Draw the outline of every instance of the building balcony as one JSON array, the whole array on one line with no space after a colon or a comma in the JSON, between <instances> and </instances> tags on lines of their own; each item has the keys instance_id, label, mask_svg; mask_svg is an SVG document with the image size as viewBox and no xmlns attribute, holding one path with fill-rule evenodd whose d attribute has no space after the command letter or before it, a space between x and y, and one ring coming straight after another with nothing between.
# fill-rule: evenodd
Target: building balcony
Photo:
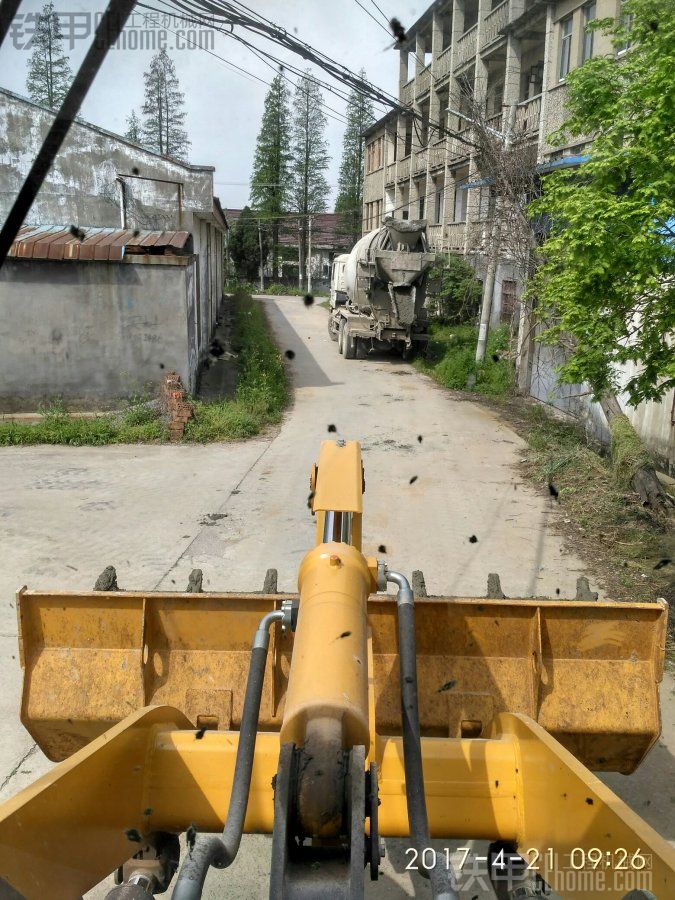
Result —
<instances>
[{"instance_id":1,"label":"building balcony","mask_svg":"<svg viewBox=\"0 0 675 900\"><path fill-rule=\"evenodd\" d=\"M541 105L542 99L541 94L537 96L521 102L517 105L515 117L514 130L517 135L530 134L538 132L541 113Z\"/></svg>"},{"instance_id":2,"label":"building balcony","mask_svg":"<svg viewBox=\"0 0 675 900\"><path fill-rule=\"evenodd\" d=\"M406 105L412 104L414 97L414 93L415 79L413 78L405 84L401 92L400 100L401 104Z\"/></svg>"},{"instance_id":3,"label":"building balcony","mask_svg":"<svg viewBox=\"0 0 675 900\"><path fill-rule=\"evenodd\" d=\"M413 174L418 175L423 174L427 168L427 148L423 148L416 151L413 155Z\"/></svg>"},{"instance_id":4,"label":"building balcony","mask_svg":"<svg viewBox=\"0 0 675 900\"><path fill-rule=\"evenodd\" d=\"M486 119L486 125L495 131L502 132L502 112L500 112L493 114Z\"/></svg>"},{"instance_id":5,"label":"building balcony","mask_svg":"<svg viewBox=\"0 0 675 900\"><path fill-rule=\"evenodd\" d=\"M432 170L445 166L446 154L446 143L445 139L442 139L429 148L429 168Z\"/></svg>"},{"instance_id":6,"label":"building balcony","mask_svg":"<svg viewBox=\"0 0 675 900\"><path fill-rule=\"evenodd\" d=\"M449 46L438 56L434 63L434 77L437 82L443 79L450 73L452 56L451 51L451 46Z\"/></svg>"},{"instance_id":7,"label":"building balcony","mask_svg":"<svg viewBox=\"0 0 675 900\"><path fill-rule=\"evenodd\" d=\"M414 84L414 93L416 97L428 91L431 83L431 68L429 64L417 74Z\"/></svg>"},{"instance_id":8,"label":"building balcony","mask_svg":"<svg viewBox=\"0 0 675 900\"><path fill-rule=\"evenodd\" d=\"M396 163L392 163L387 165L385 171L385 184L390 184L394 182L396 177Z\"/></svg>"},{"instance_id":9,"label":"building balcony","mask_svg":"<svg viewBox=\"0 0 675 900\"><path fill-rule=\"evenodd\" d=\"M397 180L406 179L410 176L410 161L412 157L408 156L398 161L397 166L396 176Z\"/></svg>"},{"instance_id":10,"label":"building balcony","mask_svg":"<svg viewBox=\"0 0 675 900\"><path fill-rule=\"evenodd\" d=\"M444 238L443 233L444 229L442 224L427 225L427 240L430 249L437 252L441 252L443 249L443 244Z\"/></svg>"},{"instance_id":11,"label":"building balcony","mask_svg":"<svg viewBox=\"0 0 675 900\"><path fill-rule=\"evenodd\" d=\"M484 20L481 36L481 49L489 45L502 36L498 32L508 24L510 3L509 0L505 0L501 4L489 12Z\"/></svg>"},{"instance_id":12,"label":"building balcony","mask_svg":"<svg viewBox=\"0 0 675 900\"><path fill-rule=\"evenodd\" d=\"M444 238L444 249L462 252L464 248L465 235L466 231L466 224L462 222L458 223L450 223L446 224L444 229L445 233Z\"/></svg>"},{"instance_id":13,"label":"building balcony","mask_svg":"<svg viewBox=\"0 0 675 900\"><path fill-rule=\"evenodd\" d=\"M458 39L455 48L454 69L456 71L475 56L477 47L477 38L478 28L476 24Z\"/></svg>"},{"instance_id":14,"label":"building balcony","mask_svg":"<svg viewBox=\"0 0 675 900\"><path fill-rule=\"evenodd\" d=\"M471 148L468 144L455 138L449 138L449 156L451 160L459 159L469 155ZM470 139L470 128L466 127L461 129L458 133L467 139Z\"/></svg>"}]
</instances>

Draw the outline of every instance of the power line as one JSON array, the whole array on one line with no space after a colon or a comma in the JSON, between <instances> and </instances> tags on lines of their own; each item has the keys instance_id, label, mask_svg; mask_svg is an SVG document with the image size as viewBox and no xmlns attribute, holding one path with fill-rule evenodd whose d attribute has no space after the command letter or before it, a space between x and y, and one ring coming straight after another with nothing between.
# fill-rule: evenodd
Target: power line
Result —
<instances>
[{"instance_id":1,"label":"power line","mask_svg":"<svg viewBox=\"0 0 675 900\"><path fill-rule=\"evenodd\" d=\"M388 36L391 36L388 28L383 25L359 0L353 0L375 23L377 25L386 32Z\"/></svg>"},{"instance_id":2,"label":"power line","mask_svg":"<svg viewBox=\"0 0 675 900\"><path fill-rule=\"evenodd\" d=\"M389 27L390 22L390 18L386 15L384 13L382 10L375 1L376 0L370 0L370 1L375 8L380 14L383 18Z\"/></svg>"}]
</instances>

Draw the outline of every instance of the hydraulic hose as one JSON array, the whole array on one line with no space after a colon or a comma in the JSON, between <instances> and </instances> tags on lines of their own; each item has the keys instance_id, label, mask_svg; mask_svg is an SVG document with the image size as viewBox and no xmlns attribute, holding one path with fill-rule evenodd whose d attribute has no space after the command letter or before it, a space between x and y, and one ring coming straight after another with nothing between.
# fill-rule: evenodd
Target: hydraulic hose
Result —
<instances>
[{"instance_id":1,"label":"hydraulic hose","mask_svg":"<svg viewBox=\"0 0 675 900\"><path fill-rule=\"evenodd\" d=\"M401 710L406 794L410 834L418 852L418 859L425 859L424 849L430 845L430 838L424 788L418 701L414 601L412 589L406 577L398 572L387 571L386 580L398 586L397 605L401 694ZM429 868L421 868L419 873L430 879L433 897L437 900L460 900L453 873L442 854L436 854L436 864Z\"/></svg>"},{"instance_id":2,"label":"hydraulic hose","mask_svg":"<svg viewBox=\"0 0 675 900\"><path fill-rule=\"evenodd\" d=\"M278 610L266 614L261 621L254 636L242 715L232 788L226 822L221 836L198 836L181 869L173 893L173 900L200 900L206 875L210 867L225 868L232 864L240 845L248 802L266 661L270 638L269 629L273 622L284 620L284 611Z\"/></svg>"}]
</instances>

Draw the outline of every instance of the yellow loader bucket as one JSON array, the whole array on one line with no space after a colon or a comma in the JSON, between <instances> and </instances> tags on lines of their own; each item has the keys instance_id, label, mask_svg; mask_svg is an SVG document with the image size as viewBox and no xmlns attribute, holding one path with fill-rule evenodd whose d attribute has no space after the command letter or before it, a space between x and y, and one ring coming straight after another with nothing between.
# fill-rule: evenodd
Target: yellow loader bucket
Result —
<instances>
[{"instance_id":1,"label":"yellow loader bucket","mask_svg":"<svg viewBox=\"0 0 675 900\"><path fill-rule=\"evenodd\" d=\"M501 713L522 713L532 718L591 770L630 773L637 767L660 733L658 686L663 674L667 610L666 603L641 603L474 599L432 597L415 600L421 732L426 737L488 737L493 719ZM21 720L50 760L63 760L133 712L149 705L168 705L181 711L197 727L237 730L241 717L252 633L263 615L293 596L276 594L97 592L40 592L23 589L16 595L24 676ZM373 594L367 604L377 733L394 736L401 734L396 607L394 600ZM261 703L260 731L279 731L283 715L294 634L273 634Z\"/></svg>"}]
</instances>

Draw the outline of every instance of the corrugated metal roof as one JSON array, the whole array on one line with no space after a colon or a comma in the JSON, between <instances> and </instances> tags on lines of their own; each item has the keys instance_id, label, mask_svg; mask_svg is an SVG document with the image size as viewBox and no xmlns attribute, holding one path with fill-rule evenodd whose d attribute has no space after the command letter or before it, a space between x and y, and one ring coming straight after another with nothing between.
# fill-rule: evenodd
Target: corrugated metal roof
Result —
<instances>
[{"instance_id":1,"label":"corrugated metal roof","mask_svg":"<svg viewBox=\"0 0 675 900\"><path fill-rule=\"evenodd\" d=\"M9 251L9 257L29 259L108 261L121 261L126 255L165 254L185 252L191 236L188 231L158 231L131 229L99 228L80 228L60 225L22 226Z\"/></svg>"}]
</instances>

